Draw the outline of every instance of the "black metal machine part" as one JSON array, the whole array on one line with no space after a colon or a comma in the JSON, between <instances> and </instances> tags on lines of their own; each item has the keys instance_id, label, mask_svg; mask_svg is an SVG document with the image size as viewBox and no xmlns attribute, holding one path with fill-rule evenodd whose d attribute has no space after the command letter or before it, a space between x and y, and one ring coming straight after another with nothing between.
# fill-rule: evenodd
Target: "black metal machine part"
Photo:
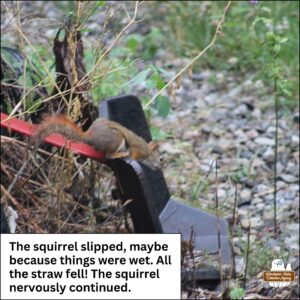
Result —
<instances>
[{"instance_id":1,"label":"black metal machine part","mask_svg":"<svg viewBox=\"0 0 300 300\"><path fill-rule=\"evenodd\" d=\"M171 198L161 169L150 168L142 162L135 161L129 158L123 159L111 160L109 163L117 178L123 201L130 199L133 201L128 206L132 217L134 228L136 233L181 233L183 240L190 240L191 227L196 235L195 242L195 249L211 252L218 251L219 247L218 236L218 231L220 235L221 253L222 262L226 264L232 265L232 252L228 237L229 226L226 220L200 210L185 205ZM131 95L127 95L110 98L100 104L99 112L100 116L104 117L117 122L128 128L145 139L148 143L151 139L150 132L139 99Z\"/></svg>"}]
</instances>

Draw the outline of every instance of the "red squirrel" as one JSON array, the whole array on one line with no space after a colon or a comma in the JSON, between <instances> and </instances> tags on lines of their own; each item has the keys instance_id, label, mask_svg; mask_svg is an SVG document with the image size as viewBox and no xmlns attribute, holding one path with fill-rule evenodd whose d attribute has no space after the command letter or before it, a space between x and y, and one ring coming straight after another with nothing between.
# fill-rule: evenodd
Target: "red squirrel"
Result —
<instances>
[{"instance_id":1,"label":"red squirrel","mask_svg":"<svg viewBox=\"0 0 300 300\"><path fill-rule=\"evenodd\" d=\"M85 132L70 119L63 115L47 115L37 127L34 134L34 138L36 142L40 142L49 135L53 133L57 133L62 135L67 138L77 142L83 142L93 146L96 150L105 152L107 158L113 159L114 158L130 157L135 160L140 160L148 158L154 150L158 148L157 144L153 142L148 143L142 138L135 134L135 133L116 122L101 118L96 119L86 132ZM128 152L126 149L127 146Z\"/></svg>"}]
</instances>

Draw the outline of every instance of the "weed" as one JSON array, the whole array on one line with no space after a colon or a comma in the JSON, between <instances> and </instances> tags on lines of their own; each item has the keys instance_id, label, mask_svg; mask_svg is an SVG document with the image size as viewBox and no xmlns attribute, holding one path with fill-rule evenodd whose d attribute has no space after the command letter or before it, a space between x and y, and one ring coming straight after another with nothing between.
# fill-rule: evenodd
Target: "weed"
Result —
<instances>
[{"instance_id":1,"label":"weed","mask_svg":"<svg viewBox=\"0 0 300 300\"><path fill-rule=\"evenodd\" d=\"M242 299L245 295L245 291L244 289L237 286L238 287L235 287L231 288L229 293L230 297L230 299L234 299L232 300L238 299Z\"/></svg>"},{"instance_id":2,"label":"weed","mask_svg":"<svg viewBox=\"0 0 300 300\"><path fill-rule=\"evenodd\" d=\"M259 240L251 241L250 237L250 254L248 258L248 266L247 275L250 279L255 276L260 272L265 270L266 271L271 269L271 265L272 261L276 258L281 258L285 261L289 260L288 259L288 254L283 250L284 246L280 247L280 250L278 251L266 246L264 242ZM236 235L240 238L241 246L240 245L242 255L246 256L247 241L241 237L243 236L241 227L238 225L236 228Z\"/></svg>"},{"instance_id":3,"label":"weed","mask_svg":"<svg viewBox=\"0 0 300 300\"><path fill-rule=\"evenodd\" d=\"M215 68L237 72L246 79L250 73L254 73L256 78L260 78L269 87L269 83L266 68L261 68L267 59L266 54L261 51L261 41L263 33L260 29L251 26L258 15L262 19L268 20L267 28L271 28L282 38L287 38L286 46L281 49L281 54L278 58L282 67L283 77L288 79L285 84L285 94L281 101L285 105L292 109L298 106L299 94L299 85L298 81L299 65L299 1L260 1L254 6L247 1L235 1L232 6L228 17L223 27L223 31L225 38L220 38L210 55L204 56L200 63L193 65L196 72L205 67ZM198 51L204 48L212 36L215 26L215 21L219 16L224 6L224 1L206 1L204 2L192 1L186 2L174 2L168 3L169 14L166 19L169 26L165 30L169 30L170 38L171 50L183 56L191 57ZM230 64L230 58L236 58L236 64Z\"/></svg>"}]
</instances>

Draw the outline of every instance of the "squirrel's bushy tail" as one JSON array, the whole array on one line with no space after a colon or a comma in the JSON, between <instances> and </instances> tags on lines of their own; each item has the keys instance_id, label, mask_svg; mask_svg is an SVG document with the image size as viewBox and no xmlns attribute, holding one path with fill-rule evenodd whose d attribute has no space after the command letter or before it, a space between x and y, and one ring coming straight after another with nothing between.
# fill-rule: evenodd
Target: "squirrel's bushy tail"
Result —
<instances>
[{"instance_id":1,"label":"squirrel's bushy tail","mask_svg":"<svg viewBox=\"0 0 300 300\"><path fill-rule=\"evenodd\" d=\"M63 115L46 115L41 123L37 127L32 138L32 143L39 144L42 140L48 136L53 133L57 133L62 135L69 138L68 139L85 142L85 136L83 131L69 119Z\"/></svg>"}]
</instances>

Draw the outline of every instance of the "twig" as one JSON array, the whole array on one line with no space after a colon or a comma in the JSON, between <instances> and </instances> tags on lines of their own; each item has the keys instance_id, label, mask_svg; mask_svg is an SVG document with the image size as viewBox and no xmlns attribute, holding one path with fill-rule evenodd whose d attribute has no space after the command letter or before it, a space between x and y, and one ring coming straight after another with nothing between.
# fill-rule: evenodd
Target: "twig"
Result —
<instances>
[{"instance_id":1,"label":"twig","mask_svg":"<svg viewBox=\"0 0 300 300\"><path fill-rule=\"evenodd\" d=\"M125 200L127 201L123 204L114 212L105 220L99 225L100 227L105 225L106 224L116 215L124 208L134 200L131 199L127 199L129 200Z\"/></svg>"},{"instance_id":2,"label":"twig","mask_svg":"<svg viewBox=\"0 0 300 300\"><path fill-rule=\"evenodd\" d=\"M72 210L69 214L69 215L66 219L61 225L58 229L56 233L60 233L62 229L67 223L70 218L71 217L78 206L78 202L76 202ZM59 219L58 221L60 221Z\"/></svg>"},{"instance_id":3,"label":"twig","mask_svg":"<svg viewBox=\"0 0 300 300\"><path fill-rule=\"evenodd\" d=\"M245 290L247 276L248 266L250 245L250 236L251 224L249 221L249 226L247 236L247 243L246 256L245 267L243 283L243 287Z\"/></svg>"},{"instance_id":4,"label":"twig","mask_svg":"<svg viewBox=\"0 0 300 300\"><path fill-rule=\"evenodd\" d=\"M105 57L106 57L111 50L115 45L120 38L121 38L124 33L132 24L136 22L137 13L138 11L139 1L136 1L135 5L134 14L133 16L128 23L117 35L110 45L106 50L98 59L95 64L90 71L88 71L76 85L75 87L80 86L81 83L85 80L86 80L90 73L91 74L93 72L103 59Z\"/></svg>"},{"instance_id":5,"label":"twig","mask_svg":"<svg viewBox=\"0 0 300 300\"><path fill-rule=\"evenodd\" d=\"M275 152L274 171L274 217L274 237L276 240L277 236L277 167L278 147L278 114L279 104L278 97L277 84L277 80L276 76L274 80L275 100Z\"/></svg>"},{"instance_id":6,"label":"twig","mask_svg":"<svg viewBox=\"0 0 300 300\"><path fill-rule=\"evenodd\" d=\"M33 219L30 218L28 209L24 208L12 195L8 192L2 184L1 185L1 192L9 198L10 200L14 205L18 211L24 218L26 220L26 224L30 227L32 227L36 233L44 233L43 229L35 223Z\"/></svg>"},{"instance_id":7,"label":"twig","mask_svg":"<svg viewBox=\"0 0 300 300\"><path fill-rule=\"evenodd\" d=\"M223 293L223 280L222 263L222 258L221 253L222 255L221 249L222 251L221 245L220 218L219 211L218 192L218 176L217 167L218 169L217 162L217 158L215 161L215 166L216 192L215 196L216 200L216 206L217 224L217 228L218 246L218 254L219 266L220 278L221 290Z\"/></svg>"},{"instance_id":8,"label":"twig","mask_svg":"<svg viewBox=\"0 0 300 300\"><path fill-rule=\"evenodd\" d=\"M211 171L214 161L213 159L210 165L210 167L206 175L206 179L205 177L206 181Z\"/></svg>"},{"instance_id":9,"label":"twig","mask_svg":"<svg viewBox=\"0 0 300 300\"><path fill-rule=\"evenodd\" d=\"M23 164L18 172L15 176L14 179L7 189L7 192L10 193L18 180L23 172L26 166L27 166L28 160L25 160Z\"/></svg>"},{"instance_id":10,"label":"twig","mask_svg":"<svg viewBox=\"0 0 300 300\"><path fill-rule=\"evenodd\" d=\"M147 109L154 100L165 90L178 78L194 64L207 50L213 46L216 40L217 36L220 31L220 29L225 19L226 14L230 6L231 2L229 0L225 8L222 16L216 28L215 33L211 41L208 46L207 46L195 57L183 68L172 78L170 80L164 87L160 90L144 105L143 109Z\"/></svg>"},{"instance_id":11,"label":"twig","mask_svg":"<svg viewBox=\"0 0 300 300\"><path fill-rule=\"evenodd\" d=\"M234 205L233 212L232 225L234 229L236 225L236 215L237 199L237 183L235 183L235 192Z\"/></svg>"},{"instance_id":12,"label":"twig","mask_svg":"<svg viewBox=\"0 0 300 300\"><path fill-rule=\"evenodd\" d=\"M40 171L43 173L42 168L53 156L57 154L58 150L54 151L56 152L50 153L52 154L39 165L37 165L37 167L33 173L26 178L24 182L20 185L19 184L18 189L24 188L22 187L28 182L30 182L30 180L34 175ZM48 181L49 186L51 185L46 175L44 173L44 177L46 181ZM30 154L31 157L34 163L35 163L34 158L34 156Z\"/></svg>"}]
</instances>

